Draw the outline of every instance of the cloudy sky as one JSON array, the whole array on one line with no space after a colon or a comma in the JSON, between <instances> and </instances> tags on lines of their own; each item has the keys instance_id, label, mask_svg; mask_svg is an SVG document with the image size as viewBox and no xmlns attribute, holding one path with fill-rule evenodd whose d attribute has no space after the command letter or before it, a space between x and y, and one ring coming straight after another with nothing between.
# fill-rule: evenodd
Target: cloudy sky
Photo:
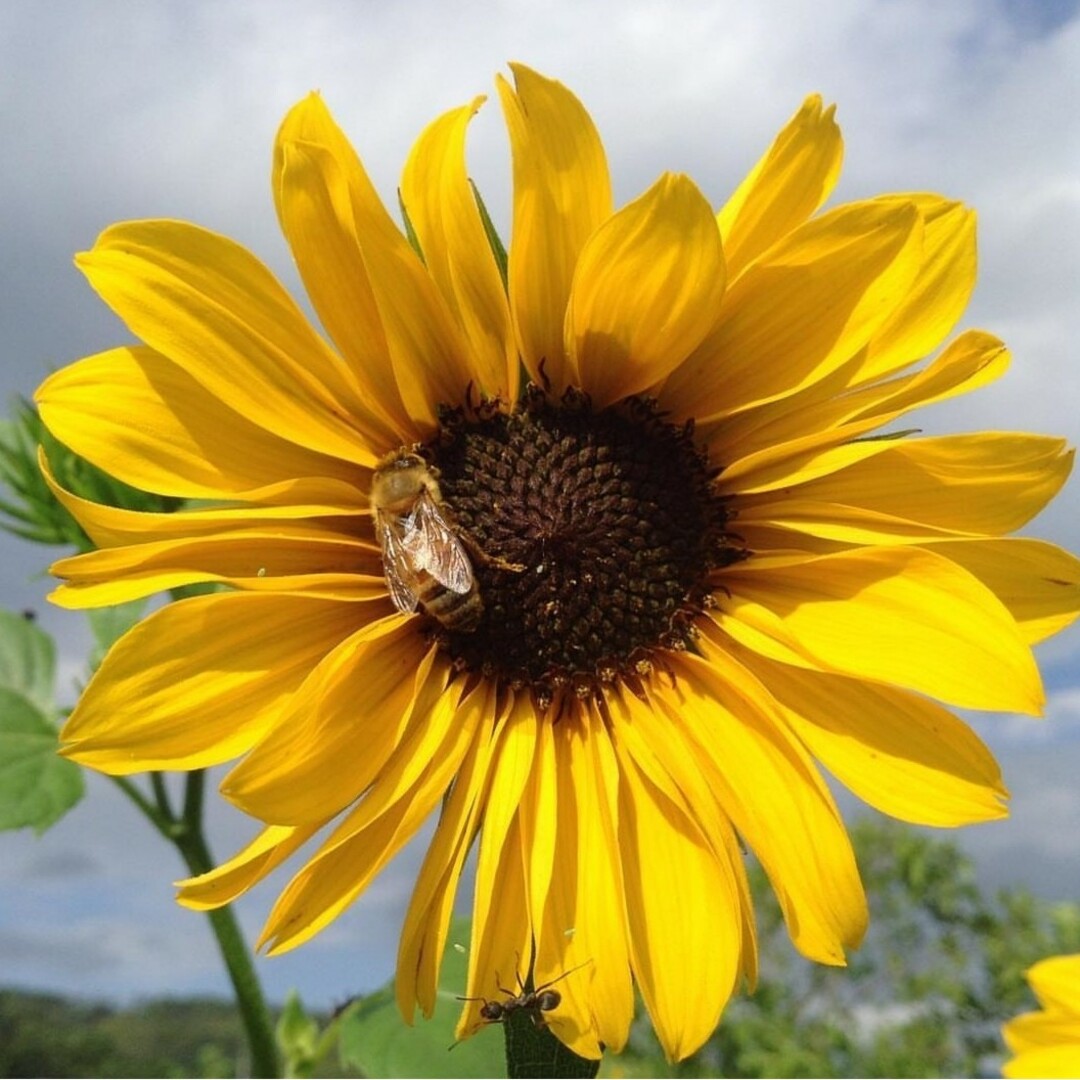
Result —
<instances>
[{"instance_id":1,"label":"cloudy sky","mask_svg":"<svg viewBox=\"0 0 1080 1080\"><path fill-rule=\"evenodd\" d=\"M129 338L72 267L71 257L113 220L152 216L190 219L235 237L255 250L295 292L298 282L277 229L268 186L271 142L284 110L312 88L320 89L388 198L413 138L438 113L487 91L507 60L519 59L569 84L590 108L604 138L620 203L640 193L662 170L685 170L718 205L809 91L836 102L847 148L840 200L889 191L936 189L968 201L980 214L980 283L964 324L998 332L1013 348L1014 366L1004 380L973 397L919 417L925 430L1023 429L1080 438L1080 305L1075 294L1080 277L1080 20L1074 0L833 0L828 5L788 0L665 2L661 0L350 3L345 0L180 2L6 0L0 7L0 239L0 374L5 398L30 394L47 370ZM0 836L0 982L121 998L143 993L225 989L202 919L174 908L170 883L181 869L107 782L92 779L88 800L41 841L24 834ZM978 727L1001 757L1015 801L1010 822L966 830L962 837L988 883L1027 881L1047 897L1080 899L1080 790L1080 631L1049 642L1040 655L1050 694L1047 722L984 717ZM420 854L414 845L347 916L300 952L259 965L273 998L294 985L319 1006L384 982L392 970L397 922ZM87 638L76 616L48 610L41 573L49 553L0 539L0 603L34 610L61 642L65 687L77 676ZM491 101L472 126L470 167L498 221L507 222L508 154L497 106ZM1075 481L1030 531L1080 551L1080 482ZM212 817L214 850L226 855L248 835L248 824L215 803ZM244 926L253 936L274 895L272 882L240 905Z\"/></svg>"}]
</instances>

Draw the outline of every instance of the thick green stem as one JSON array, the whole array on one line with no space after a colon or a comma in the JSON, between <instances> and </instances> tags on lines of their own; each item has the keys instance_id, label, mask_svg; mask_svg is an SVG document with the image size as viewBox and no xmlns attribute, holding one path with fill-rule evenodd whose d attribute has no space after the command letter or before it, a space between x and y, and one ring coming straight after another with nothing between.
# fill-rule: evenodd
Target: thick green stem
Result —
<instances>
[{"instance_id":1,"label":"thick green stem","mask_svg":"<svg viewBox=\"0 0 1080 1080\"><path fill-rule=\"evenodd\" d=\"M503 1025L506 1050L507 1074L509 1078L559 1077L580 1080L591 1080L596 1077L601 1062L579 1057L555 1038L550 1029L543 1022L538 1010L520 1009L508 1016Z\"/></svg>"},{"instance_id":2,"label":"thick green stem","mask_svg":"<svg viewBox=\"0 0 1080 1080\"><path fill-rule=\"evenodd\" d=\"M280 1066L273 1025L250 954L230 906L206 912L234 990L251 1054L251 1076L261 1078L280 1077ZM129 781L119 777L114 778L122 789L165 837L176 846L193 876L207 872L215 865L202 830L204 772L187 773L182 817L176 818L172 814L162 778L155 773L152 781L157 802L156 807Z\"/></svg>"}]
</instances>

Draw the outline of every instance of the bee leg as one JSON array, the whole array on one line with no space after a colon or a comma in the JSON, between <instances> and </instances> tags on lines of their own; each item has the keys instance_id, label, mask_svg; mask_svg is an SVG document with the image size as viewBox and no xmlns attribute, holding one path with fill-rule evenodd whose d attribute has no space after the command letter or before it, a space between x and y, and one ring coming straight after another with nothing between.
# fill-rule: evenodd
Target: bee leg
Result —
<instances>
[{"instance_id":1,"label":"bee leg","mask_svg":"<svg viewBox=\"0 0 1080 1080\"><path fill-rule=\"evenodd\" d=\"M459 531L457 535L467 550L474 563L506 572L521 573L526 570L525 564L514 563L497 556L487 553L467 532Z\"/></svg>"}]
</instances>

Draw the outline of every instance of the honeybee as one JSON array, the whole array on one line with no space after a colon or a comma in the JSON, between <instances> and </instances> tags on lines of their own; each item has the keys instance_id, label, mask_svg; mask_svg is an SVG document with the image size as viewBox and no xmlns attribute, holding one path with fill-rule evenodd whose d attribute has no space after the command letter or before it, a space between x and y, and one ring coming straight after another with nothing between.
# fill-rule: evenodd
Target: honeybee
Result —
<instances>
[{"instance_id":1,"label":"honeybee","mask_svg":"<svg viewBox=\"0 0 1080 1080\"><path fill-rule=\"evenodd\" d=\"M371 498L381 547L384 572L393 603L402 613L412 613L418 606L448 630L465 631L474 630L484 610L473 570L464 546L445 515L437 481L425 461L414 452L399 450L382 461L372 477Z\"/></svg>"}]
</instances>

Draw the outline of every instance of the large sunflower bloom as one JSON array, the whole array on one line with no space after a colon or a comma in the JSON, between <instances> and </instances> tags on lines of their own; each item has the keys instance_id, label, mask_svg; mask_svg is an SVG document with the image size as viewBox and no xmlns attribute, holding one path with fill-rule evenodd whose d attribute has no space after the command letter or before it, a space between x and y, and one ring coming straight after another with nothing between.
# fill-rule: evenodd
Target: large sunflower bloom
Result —
<instances>
[{"instance_id":1,"label":"large sunflower bloom","mask_svg":"<svg viewBox=\"0 0 1080 1080\"><path fill-rule=\"evenodd\" d=\"M1080 954L1047 958L1034 965L1027 973L1029 983L1042 1007L1040 1011L1023 1014L1006 1023L1003 1028L1004 1041L1014 1055L1002 1068L1003 1075L1010 1078L1031 1077L1080 1077Z\"/></svg>"},{"instance_id":2,"label":"large sunflower bloom","mask_svg":"<svg viewBox=\"0 0 1080 1080\"><path fill-rule=\"evenodd\" d=\"M384 208L358 158L317 95L288 113L274 148L273 192L281 225L331 349L268 271L241 246L184 222L144 221L110 227L77 265L142 344L90 356L48 378L37 396L45 423L70 447L127 482L166 495L217 503L168 516L113 510L56 490L101 549L57 563L62 606L111 604L198 581L231 588L165 606L116 643L63 730L69 757L107 772L201 768L243 756L221 785L225 796L267 827L219 870L181 884L180 902L200 910L232 901L333 821L337 822L277 900L261 940L273 953L306 941L342 912L435 809L440 814L401 933L396 989L403 1014L432 1010L455 891L469 848L479 844L468 996L499 1000L515 969L541 984L565 974L550 1024L563 1042L587 1057L625 1044L638 985L667 1054L680 1059L704 1043L739 981L755 979L755 938L741 845L752 849L771 878L796 946L810 959L840 965L865 932L866 904L848 837L815 759L871 805L905 820L947 826L1002 817L1005 790L992 755L943 705L1038 714L1044 698L1029 646L1072 621L1080 594L1079 562L1042 541L1006 537L1040 510L1065 481L1072 459L1062 440L1013 432L898 439L869 435L912 409L985 385L1006 369L1006 348L987 332L967 331L919 368L960 318L975 277L974 214L938 195L888 195L818 213L838 177L842 145L832 112L811 96L718 214L688 177L669 174L615 211L603 148L588 114L563 86L515 64L513 84L497 81L513 154L513 219L506 282L466 174L465 131L482 98L446 113L423 132L406 163L400 193L421 257ZM428 497L466 553L483 612L458 623L438 607L447 595L419 565L399 611L391 600L379 544L413 519L371 504L372 485L401 459L434 485ZM462 1010L463 1035L483 1023L475 1000Z\"/></svg>"}]
</instances>

